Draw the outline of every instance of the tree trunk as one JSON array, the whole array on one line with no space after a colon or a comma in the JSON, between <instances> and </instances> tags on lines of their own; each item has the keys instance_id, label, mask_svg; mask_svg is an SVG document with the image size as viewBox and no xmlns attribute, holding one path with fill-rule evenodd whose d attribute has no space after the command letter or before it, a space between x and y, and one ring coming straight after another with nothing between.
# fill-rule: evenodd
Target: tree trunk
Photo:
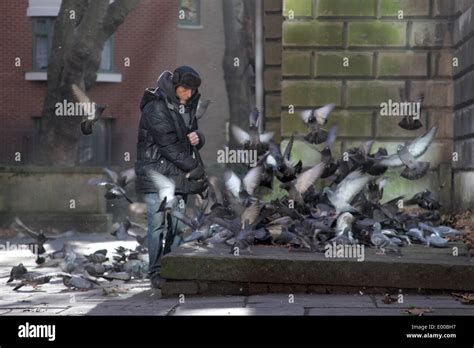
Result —
<instances>
[{"instance_id":1,"label":"tree trunk","mask_svg":"<svg viewBox=\"0 0 474 348\"><path fill-rule=\"evenodd\" d=\"M248 129L249 125L248 118L249 113L255 106L255 73L254 69L255 45L255 2L252 0L225 0L223 6L224 15L225 47L225 51L223 64L226 87L228 95L230 115L230 124L237 125L244 129ZM239 58L239 66L235 66L235 58ZM230 144L234 144L233 139Z\"/></svg>"},{"instance_id":2,"label":"tree trunk","mask_svg":"<svg viewBox=\"0 0 474 348\"><path fill-rule=\"evenodd\" d=\"M125 18L138 4L140 0L116 0L111 4L106 0L63 0L54 28L52 52L47 72L48 78L47 94L44 100L40 131L40 154L39 163L46 165L58 165L73 166L76 162L77 143L81 135L80 126L81 117L75 116L56 116L56 104L65 101L75 102L71 89L72 83L80 86L83 90L87 90L95 83L97 76L97 71L100 65L101 55L105 42L115 31Z\"/></svg>"}]
</instances>

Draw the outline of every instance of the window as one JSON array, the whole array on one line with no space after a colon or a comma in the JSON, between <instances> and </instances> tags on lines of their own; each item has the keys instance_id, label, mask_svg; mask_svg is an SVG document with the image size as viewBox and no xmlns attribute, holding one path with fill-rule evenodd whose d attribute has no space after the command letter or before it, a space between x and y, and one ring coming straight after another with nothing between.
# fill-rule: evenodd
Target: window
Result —
<instances>
[{"instance_id":1,"label":"window","mask_svg":"<svg viewBox=\"0 0 474 348\"><path fill-rule=\"evenodd\" d=\"M179 6L178 25L181 27L201 27L201 20L200 15L201 17L200 6L200 0L179 0Z\"/></svg>"},{"instance_id":2,"label":"window","mask_svg":"<svg viewBox=\"0 0 474 348\"><path fill-rule=\"evenodd\" d=\"M52 49L52 44L54 28L54 23L55 17L41 17L33 19L33 71L46 71L47 69ZM113 37L110 37L104 45L101 57L101 61L99 71L104 72L111 72L113 69Z\"/></svg>"},{"instance_id":3,"label":"window","mask_svg":"<svg viewBox=\"0 0 474 348\"><path fill-rule=\"evenodd\" d=\"M109 72L113 70L113 36L112 36L107 39L107 40L104 45L103 50L101 56L101 61L100 65L99 70L105 72L105 71Z\"/></svg>"},{"instance_id":4,"label":"window","mask_svg":"<svg viewBox=\"0 0 474 348\"><path fill-rule=\"evenodd\" d=\"M48 65L49 55L51 51L52 45L53 28L54 18L44 17L33 20L33 69L36 71L41 71L46 70Z\"/></svg>"}]
</instances>

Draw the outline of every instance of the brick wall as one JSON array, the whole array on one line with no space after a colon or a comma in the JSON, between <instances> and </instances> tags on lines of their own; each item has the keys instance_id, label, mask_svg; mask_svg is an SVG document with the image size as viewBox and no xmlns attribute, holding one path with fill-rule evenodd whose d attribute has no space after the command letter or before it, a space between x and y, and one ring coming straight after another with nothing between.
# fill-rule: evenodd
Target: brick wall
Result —
<instances>
[{"instance_id":1,"label":"brick wall","mask_svg":"<svg viewBox=\"0 0 474 348\"><path fill-rule=\"evenodd\" d=\"M420 0L414 1L392 0L283 0L282 46L281 135L287 137L296 130L304 132L305 128L297 115L288 113L288 107L293 104L296 111L329 103L335 103L337 107L330 117L328 127L335 123L339 125L336 152L341 154L345 149L358 145L363 139L376 138L374 147L383 146L392 154L398 144L422 134L435 123L440 127L436 140L421 160L432 162L432 170L424 178L417 181L410 181L400 178L397 172L386 174L390 177L386 198L405 193L409 195L426 187L440 194L445 206L449 207L451 194L452 140L454 93L452 59L453 50L452 25L462 10L449 0ZM411 101L421 93L425 94L424 110L421 119L425 127L416 131L406 131L398 126L399 117L379 116L380 104L389 100L399 101L399 87L405 88ZM345 67L342 60L349 57L349 66ZM403 10L403 19L398 18L399 10Z\"/></svg>"},{"instance_id":2,"label":"brick wall","mask_svg":"<svg viewBox=\"0 0 474 348\"><path fill-rule=\"evenodd\" d=\"M264 90L265 126L266 130L275 132L275 140L280 142L281 134L280 118L281 92L281 72L282 46L281 42L282 32L282 0L264 0L263 30L264 40Z\"/></svg>"},{"instance_id":3,"label":"brick wall","mask_svg":"<svg viewBox=\"0 0 474 348\"><path fill-rule=\"evenodd\" d=\"M463 14L454 22L454 33L453 37L454 51L454 55L459 61L459 65L454 68L454 104L455 108L454 127L454 150L459 156L459 161L454 162L454 198L459 209L474 208L474 98L474 12L473 1L457 1L457 6L463 10Z\"/></svg>"}]
</instances>

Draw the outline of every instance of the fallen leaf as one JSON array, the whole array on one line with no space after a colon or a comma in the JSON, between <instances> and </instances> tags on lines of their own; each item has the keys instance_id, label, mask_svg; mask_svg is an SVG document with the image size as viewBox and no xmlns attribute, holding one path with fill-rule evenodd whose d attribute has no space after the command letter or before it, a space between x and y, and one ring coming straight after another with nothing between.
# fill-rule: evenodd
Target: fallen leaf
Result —
<instances>
[{"instance_id":1,"label":"fallen leaf","mask_svg":"<svg viewBox=\"0 0 474 348\"><path fill-rule=\"evenodd\" d=\"M432 309L422 308L412 308L404 311L404 313L406 313L410 315L422 316L425 313L430 313L434 311Z\"/></svg>"},{"instance_id":2,"label":"fallen leaf","mask_svg":"<svg viewBox=\"0 0 474 348\"><path fill-rule=\"evenodd\" d=\"M473 305L474 303L474 294L466 293L465 294L459 293L452 293L453 296L457 298L460 302L464 304Z\"/></svg>"},{"instance_id":3,"label":"fallen leaf","mask_svg":"<svg viewBox=\"0 0 474 348\"><path fill-rule=\"evenodd\" d=\"M382 302L386 304L390 304L397 301L397 299L391 296L391 295L387 293L384 295L384 299L383 297Z\"/></svg>"}]
</instances>

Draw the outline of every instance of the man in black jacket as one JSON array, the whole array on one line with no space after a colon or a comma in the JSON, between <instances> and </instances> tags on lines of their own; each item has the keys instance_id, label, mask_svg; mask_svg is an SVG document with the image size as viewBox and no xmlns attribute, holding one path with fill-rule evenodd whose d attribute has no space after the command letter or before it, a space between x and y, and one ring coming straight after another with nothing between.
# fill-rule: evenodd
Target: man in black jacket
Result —
<instances>
[{"instance_id":1,"label":"man in black jacket","mask_svg":"<svg viewBox=\"0 0 474 348\"><path fill-rule=\"evenodd\" d=\"M171 225L166 232L164 221L164 214L156 212L160 205L156 188L148 175L149 171L153 170L164 175L173 180L176 185L176 194L180 196L179 203L172 208L184 212L187 195L202 193L207 187L207 180L203 167L193 156L193 145L199 150L204 145L205 139L203 134L199 131L195 115L200 96L198 89L201 83L200 75L192 68L187 66L181 66L172 73L168 71L163 72L159 78L155 89L146 89L140 105L141 115L139 126L137 152L137 158L135 169L137 177L136 184L137 192L144 194L144 199L147 204L148 240L150 275L152 286L157 287L161 286L162 280L160 276L160 257L179 245L180 239L178 231L182 225L175 218L171 216Z\"/></svg>"}]
</instances>

